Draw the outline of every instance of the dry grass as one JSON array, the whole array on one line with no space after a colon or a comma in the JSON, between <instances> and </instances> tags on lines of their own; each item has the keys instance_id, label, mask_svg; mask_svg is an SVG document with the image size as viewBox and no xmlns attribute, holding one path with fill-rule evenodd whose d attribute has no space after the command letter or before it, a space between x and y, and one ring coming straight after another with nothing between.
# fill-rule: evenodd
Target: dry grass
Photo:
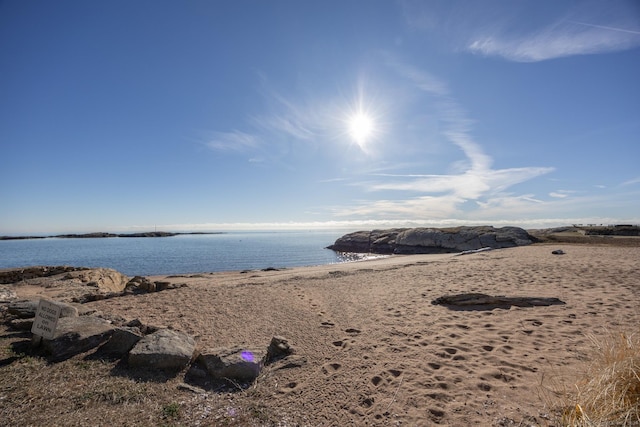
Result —
<instances>
[{"instance_id":1,"label":"dry grass","mask_svg":"<svg viewBox=\"0 0 640 427\"><path fill-rule=\"evenodd\" d=\"M253 388L235 392L210 390L197 393L181 389L186 371L170 373L131 368L116 360L102 360L91 357L91 352L57 363L49 363L46 359L31 353L29 334L10 331L1 321L3 316L0 311L0 426L86 426L243 426L255 427L288 425L285 419L268 406L268 400Z\"/></svg>"},{"instance_id":2,"label":"dry grass","mask_svg":"<svg viewBox=\"0 0 640 427\"><path fill-rule=\"evenodd\" d=\"M590 337L593 347L590 361L586 363L586 368L583 372L581 380L576 383L574 387L567 389L560 377L556 376L551 388L545 387L543 391L544 400L556 407L560 406L565 409L558 410L558 423L563 426L578 427L613 426L640 426L640 337L636 334L615 333L607 332L603 338ZM560 405L554 404L560 400Z\"/></svg>"}]
</instances>

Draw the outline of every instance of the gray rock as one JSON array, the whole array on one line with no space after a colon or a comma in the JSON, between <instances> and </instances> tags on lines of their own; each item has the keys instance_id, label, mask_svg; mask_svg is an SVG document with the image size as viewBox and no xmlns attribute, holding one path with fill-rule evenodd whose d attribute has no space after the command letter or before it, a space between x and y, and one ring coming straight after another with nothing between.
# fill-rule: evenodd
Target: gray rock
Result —
<instances>
[{"instance_id":1,"label":"gray rock","mask_svg":"<svg viewBox=\"0 0 640 427\"><path fill-rule=\"evenodd\" d=\"M226 379L244 382L256 380L263 367L267 356L265 350L261 348L232 347L230 348L221 348L211 349L204 351L199 355L198 360L204 365L211 376L218 379Z\"/></svg>"},{"instance_id":2,"label":"gray rock","mask_svg":"<svg viewBox=\"0 0 640 427\"><path fill-rule=\"evenodd\" d=\"M16 316L20 318L31 318L35 317L39 302L38 300L21 300L19 301L15 301L9 304L7 308L8 313Z\"/></svg>"},{"instance_id":3,"label":"gray rock","mask_svg":"<svg viewBox=\"0 0 640 427\"><path fill-rule=\"evenodd\" d=\"M517 297L495 296L479 293L464 293L466 294L448 295L437 298L431 302L434 305L443 305L451 308L457 307L469 309L482 309L505 308L510 308L511 306L522 307L549 306L552 305L563 305L566 303L557 298L549 297Z\"/></svg>"},{"instance_id":4,"label":"gray rock","mask_svg":"<svg viewBox=\"0 0 640 427\"><path fill-rule=\"evenodd\" d=\"M104 355L118 358L127 354L143 337L143 336L139 329L134 327L121 327L115 329L109 340L100 348L100 353Z\"/></svg>"},{"instance_id":5,"label":"gray rock","mask_svg":"<svg viewBox=\"0 0 640 427\"><path fill-rule=\"evenodd\" d=\"M290 345L287 339L281 336L274 336L271 341L267 351L266 363L271 363L271 362L288 356L294 353L293 349Z\"/></svg>"},{"instance_id":6,"label":"gray rock","mask_svg":"<svg viewBox=\"0 0 640 427\"><path fill-rule=\"evenodd\" d=\"M97 347L107 341L115 329L108 321L94 316L83 316L81 317L67 317L59 319L57 325L54 338L42 340L42 346L45 352L50 355L52 361L59 361L64 360Z\"/></svg>"},{"instance_id":7,"label":"gray rock","mask_svg":"<svg viewBox=\"0 0 640 427\"><path fill-rule=\"evenodd\" d=\"M144 367L160 369L182 369L188 364L193 356L195 349L195 340L188 335L181 332L165 329L161 329L151 334L146 336L139 341L129 353L128 362L130 366L139 367Z\"/></svg>"}]
</instances>

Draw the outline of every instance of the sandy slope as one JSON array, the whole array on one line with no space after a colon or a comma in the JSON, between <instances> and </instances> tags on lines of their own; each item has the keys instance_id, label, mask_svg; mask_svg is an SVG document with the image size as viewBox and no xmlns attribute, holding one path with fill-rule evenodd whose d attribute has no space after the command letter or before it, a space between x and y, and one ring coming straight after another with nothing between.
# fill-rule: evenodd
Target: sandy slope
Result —
<instances>
[{"instance_id":1,"label":"sandy slope","mask_svg":"<svg viewBox=\"0 0 640 427\"><path fill-rule=\"evenodd\" d=\"M461 256L444 255L395 257L370 262L264 272L202 274L189 277L155 278L189 285L183 288L145 295L124 297L90 303L92 308L155 325L165 325L195 335L201 348L244 344L266 346L273 335L284 335L307 362L303 367L286 369L267 368L252 391L223 396L212 391L186 400L192 419L204 424L217 424L222 406L232 413L234 405L245 406L252 402L269 408L270 413L284 425L510 425L511 420L545 425L548 410L538 396L541 381L567 379L569 385L591 349L590 334L601 335L607 330L637 332L640 319L640 248L562 245L566 255L551 255L556 246L537 245ZM545 307L458 311L430 304L441 295L478 291L492 295L558 297L567 304Z\"/></svg>"}]
</instances>

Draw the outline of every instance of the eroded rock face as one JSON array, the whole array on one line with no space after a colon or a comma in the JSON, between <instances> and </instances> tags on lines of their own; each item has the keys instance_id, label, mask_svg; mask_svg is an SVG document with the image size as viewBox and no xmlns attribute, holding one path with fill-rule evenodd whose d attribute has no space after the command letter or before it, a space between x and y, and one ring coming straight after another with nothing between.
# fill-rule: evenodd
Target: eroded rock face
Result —
<instances>
[{"instance_id":1,"label":"eroded rock face","mask_svg":"<svg viewBox=\"0 0 640 427\"><path fill-rule=\"evenodd\" d=\"M489 226L476 226L478 227L432 228L420 228L362 231L351 233L341 237L332 245L327 248L337 251L346 252L390 254L413 254L452 253L489 247L496 249L532 244L534 240L525 230L517 227L508 227L496 228Z\"/></svg>"}]
</instances>

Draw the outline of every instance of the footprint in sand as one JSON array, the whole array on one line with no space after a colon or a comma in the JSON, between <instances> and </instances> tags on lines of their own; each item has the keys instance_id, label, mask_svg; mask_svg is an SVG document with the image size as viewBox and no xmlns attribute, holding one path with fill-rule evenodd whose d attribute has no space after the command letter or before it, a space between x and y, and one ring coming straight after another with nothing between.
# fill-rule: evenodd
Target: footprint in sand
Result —
<instances>
[{"instance_id":1,"label":"footprint in sand","mask_svg":"<svg viewBox=\"0 0 640 427\"><path fill-rule=\"evenodd\" d=\"M402 371L400 370L394 369L390 369L386 372L388 372L394 377L399 377L402 373Z\"/></svg>"},{"instance_id":2,"label":"footprint in sand","mask_svg":"<svg viewBox=\"0 0 640 427\"><path fill-rule=\"evenodd\" d=\"M333 341L332 344L337 347L339 347L343 349L347 349L352 346L351 345L356 343L356 340L348 338L344 338L344 339Z\"/></svg>"},{"instance_id":3,"label":"footprint in sand","mask_svg":"<svg viewBox=\"0 0 640 427\"><path fill-rule=\"evenodd\" d=\"M322 327L330 328L335 326L335 323L334 323L330 321L323 321L321 324Z\"/></svg>"},{"instance_id":4,"label":"footprint in sand","mask_svg":"<svg viewBox=\"0 0 640 427\"><path fill-rule=\"evenodd\" d=\"M377 387L383 380L383 378L379 376L375 375L377 376L372 377L371 380L372 384Z\"/></svg>"},{"instance_id":5,"label":"footprint in sand","mask_svg":"<svg viewBox=\"0 0 640 427\"><path fill-rule=\"evenodd\" d=\"M338 372L342 366L340 363L328 363L324 365L323 365L321 369L324 374L328 376L332 375Z\"/></svg>"},{"instance_id":6,"label":"footprint in sand","mask_svg":"<svg viewBox=\"0 0 640 427\"><path fill-rule=\"evenodd\" d=\"M294 381L292 381L279 388L278 391L279 393L286 394L298 391L302 388L302 384Z\"/></svg>"}]
</instances>

